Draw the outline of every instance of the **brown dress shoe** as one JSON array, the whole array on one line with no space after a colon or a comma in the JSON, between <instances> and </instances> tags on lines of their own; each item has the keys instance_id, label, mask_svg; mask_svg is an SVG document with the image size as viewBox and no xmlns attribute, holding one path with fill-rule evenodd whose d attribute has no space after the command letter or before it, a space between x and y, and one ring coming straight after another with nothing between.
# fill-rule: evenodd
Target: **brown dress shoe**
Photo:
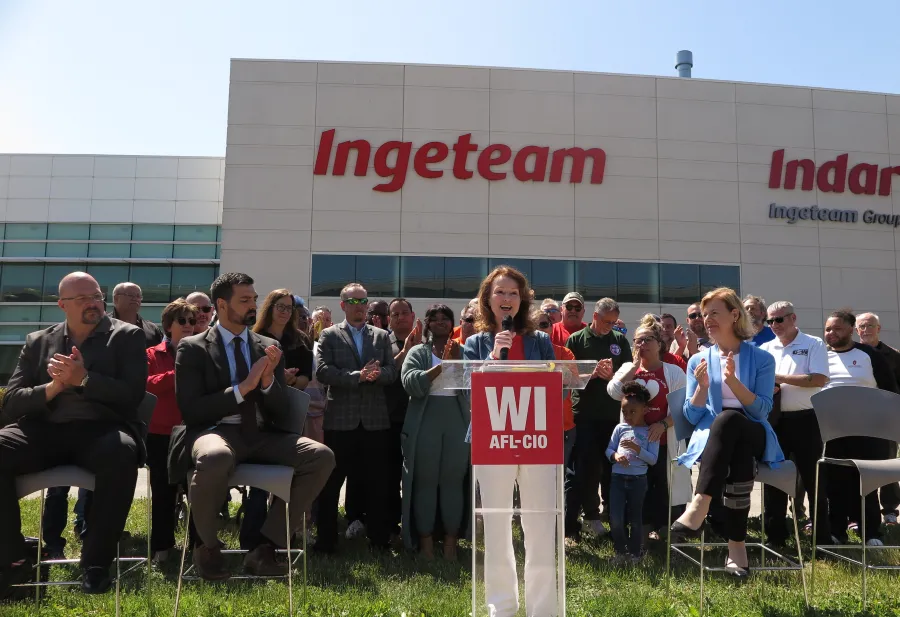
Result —
<instances>
[{"instance_id":1,"label":"brown dress shoe","mask_svg":"<svg viewBox=\"0 0 900 617\"><path fill-rule=\"evenodd\" d=\"M231 573L226 569L224 559L220 547L209 547L205 545L199 545L193 551L193 562L198 575L202 579L208 581L218 581L230 578Z\"/></svg>"},{"instance_id":2,"label":"brown dress shoe","mask_svg":"<svg viewBox=\"0 0 900 617\"><path fill-rule=\"evenodd\" d=\"M244 563L244 570L251 575L268 577L281 576L287 575L289 569L287 563L276 561L276 556L275 547L270 544L261 544L245 556Z\"/></svg>"}]
</instances>

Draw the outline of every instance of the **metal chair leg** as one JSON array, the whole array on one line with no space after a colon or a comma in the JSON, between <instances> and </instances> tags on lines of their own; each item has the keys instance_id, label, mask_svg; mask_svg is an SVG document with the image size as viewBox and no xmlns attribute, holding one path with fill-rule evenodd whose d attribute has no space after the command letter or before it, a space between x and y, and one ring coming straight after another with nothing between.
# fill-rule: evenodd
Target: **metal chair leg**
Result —
<instances>
[{"instance_id":1,"label":"metal chair leg","mask_svg":"<svg viewBox=\"0 0 900 617\"><path fill-rule=\"evenodd\" d=\"M38 533L38 547L36 563L36 578L37 582L40 582L41 570L41 561L43 546L43 521L44 511L45 489L41 489L39 522ZM36 585L35 590L35 604L37 609L40 602L41 585Z\"/></svg>"},{"instance_id":2,"label":"metal chair leg","mask_svg":"<svg viewBox=\"0 0 900 617\"><path fill-rule=\"evenodd\" d=\"M116 572L115 595L115 610L116 617L120 617L121 613L120 596L121 564L121 541L117 542L116 563Z\"/></svg>"},{"instance_id":3,"label":"metal chair leg","mask_svg":"<svg viewBox=\"0 0 900 617\"><path fill-rule=\"evenodd\" d=\"M293 567L291 551L291 531L289 510L289 506L288 502L285 502L286 534L287 557L288 567L288 580L289 602L289 616L293 617L294 613L293 608L293 587L292 583L293 577Z\"/></svg>"},{"instance_id":4,"label":"metal chair leg","mask_svg":"<svg viewBox=\"0 0 900 617\"><path fill-rule=\"evenodd\" d=\"M862 495L862 486L861 489L861 520L862 548L862 610L865 611L867 603L867 569L868 571L866 544L866 512L865 495Z\"/></svg>"},{"instance_id":5,"label":"metal chair leg","mask_svg":"<svg viewBox=\"0 0 900 617\"><path fill-rule=\"evenodd\" d=\"M181 591L182 587L184 570L185 558L190 537L191 504L188 498L185 520L185 536L181 556L177 583L174 613L174 617L178 616Z\"/></svg>"},{"instance_id":6,"label":"metal chair leg","mask_svg":"<svg viewBox=\"0 0 900 617\"><path fill-rule=\"evenodd\" d=\"M669 520L671 518L672 500L673 461L669 461L668 468L668 502L667 521L669 521L667 525L666 567L665 575L666 581L666 593L668 597L670 589L670 571L671 549L671 523Z\"/></svg>"},{"instance_id":7,"label":"metal chair leg","mask_svg":"<svg viewBox=\"0 0 900 617\"><path fill-rule=\"evenodd\" d=\"M146 575L146 586L147 612L148 616L152 615L152 547L151 543L152 525L152 498L149 468L145 467L146 471L147 519L147 552Z\"/></svg>"},{"instance_id":8,"label":"metal chair leg","mask_svg":"<svg viewBox=\"0 0 900 617\"><path fill-rule=\"evenodd\" d=\"M792 497L790 497L790 502L795 535L795 539L801 578L804 594L805 604L808 609L809 606L809 597L808 593L801 547L800 542L799 529L796 506L796 500Z\"/></svg>"},{"instance_id":9,"label":"metal chair leg","mask_svg":"<svg viewBox=\"0 0 900 617\"><path fill-rule=\"evenodd\" d=\"M699 611L700 617L703 617L705 608L705 595L704 591L705 573L705 567L704 563L705 559L705 529L701 532L700 557L700 606Z\"/></svg>"},{"instance_id":10,"label":"metal chair leg","mask_svg":"<svg viewBox=\"0 0 900 617\"><path fill-rule=\"evenodd\" d=\"M308 548L307 533L307 519L306 512L304 512L303 517L303 597L304 605L306 605L308 601L307 596L307 552Z\"/></svg>"},{"instance_id":11,"label":"metal chair leg","mask_svg":"<svg viewBox=\"0 0 900 617\"><path fill-rule=\"evenodd\" d=\"M811 571L810 592L814 602L815 586L815 572L816 562L817 534L818 524L820 516L819 497L820 475L820 461L816 461L815 485L813 490L814 494L813 525L813 538L811 560ZM822 457L824 457L824 446L823 448Z\"/></svg>"},{"instance_id":12,"label":"metal chair leg","mask_svg":"<svg viewBox=\"0 0 900 617\"><path fill-rule=\"evenodd\" d=\"M760 544L761 556L761 567L765 568L765 544L767 540L765 529L765 486L761 484L761 540Z\"/></svg>"}]
</instances>

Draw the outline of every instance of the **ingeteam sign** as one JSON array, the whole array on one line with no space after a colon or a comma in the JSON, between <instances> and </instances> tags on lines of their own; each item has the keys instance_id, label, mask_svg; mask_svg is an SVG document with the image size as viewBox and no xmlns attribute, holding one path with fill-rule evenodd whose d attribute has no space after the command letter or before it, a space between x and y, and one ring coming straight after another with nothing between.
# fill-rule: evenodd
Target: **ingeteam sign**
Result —
<instances>
[{"instance_id":1,"label":"ingeteam sign","mask_svg":"<svg viewBox=\"0 0 900 617\"><path fill-rule=\"evenodd\" d=\"M472 179L476 171L483 178L490 181L502 181L510 174L497 168L512 160L512 177L521 182L562 182L566 160L570 162L569 183L582 183L586 166L590 166L590 184L602 184L607 156L603 149L572 147L551 151L549 147L532 145L521 148L514 157L510 146L503 144L490 144L483 148L477 157L469 157L481 147L473 142L471 133L460 135L452 145L436 141L416 145L417 151L412 155L414 143L405 141L389 141L375 147L365 139L342 141L335 146L335 128L323 132L320 138L314 168L314 175L326 175L343 176L346 172L351 152L355 153L354 176L366 176L372 159L375 173L386 180L372 187L374 191L395 192L403 187L412 161L413 172L423 178L436 179L444 176L445 170L434 167L452 156L453 164L451 174L458 180Z\"/></svg>"},{"instance_id":2,"label":"ingeteam sign","mask_svg":"<svg viewBox=\"0 0 900 617\"><path fill-rule=\"evenodd\" d=\"M889 196L891 192L892 178L894 174L900 175L900 166L880 168L876 164L860 163L855 165L848 171L849 154L842 154L824 163L816 170L814 161L807 159L792 160L785 164L784 149L773 151L770 170L769 188L793 190L797 187L798 176L802 171L801 191L813 191L814 185L822 192L844 193L847 187L851 193L858 195L874 195Z\"/></svg>"}]
</instances>

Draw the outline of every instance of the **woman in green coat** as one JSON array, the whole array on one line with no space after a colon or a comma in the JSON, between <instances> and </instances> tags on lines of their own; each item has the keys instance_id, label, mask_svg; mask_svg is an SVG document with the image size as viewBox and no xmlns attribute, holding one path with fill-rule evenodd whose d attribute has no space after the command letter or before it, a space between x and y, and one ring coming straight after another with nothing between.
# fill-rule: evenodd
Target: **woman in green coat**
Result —
<instances>
[{"instance_id":1,"label":"woman in green coat","mask_svg":"<svg viewBox=\"0 0 900 617\"><path fill-rule=\"evenodd\" d=\"M425 558L433 558L433 535L439 518L444 532L443 554L446 559L456 560L457 543L465 521L466 481L469 468L470 446L465 440L470 419L469 402L463 390L447 390L443 388L441 360L460 359L460 344L450 338L454 325L454 313L447 305L435 304L426 311L423 332L425 342L412 348L405 359L401 371L402 383L410 399L402 434L404 462L402 485L403 511L402 531L405 545L410 549L418 547Z\"/></svg>"}]
</instances>

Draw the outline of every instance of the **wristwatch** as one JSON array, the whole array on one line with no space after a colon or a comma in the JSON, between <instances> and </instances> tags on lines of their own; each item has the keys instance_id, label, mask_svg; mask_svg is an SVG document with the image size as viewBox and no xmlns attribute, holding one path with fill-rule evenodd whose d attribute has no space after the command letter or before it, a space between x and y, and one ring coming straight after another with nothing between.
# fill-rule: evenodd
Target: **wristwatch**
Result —
<instances>
[{"instance_id":1,"label":"wristwatch","mask_svg":"<svg viewBox=\"0 0 900 617\"><path fill-rule=\"evenodd\" d=\"M87 385L89 378L89 374L86 374L81 383L79 387L83 388Z\"/></svg>"}]
</instances>

